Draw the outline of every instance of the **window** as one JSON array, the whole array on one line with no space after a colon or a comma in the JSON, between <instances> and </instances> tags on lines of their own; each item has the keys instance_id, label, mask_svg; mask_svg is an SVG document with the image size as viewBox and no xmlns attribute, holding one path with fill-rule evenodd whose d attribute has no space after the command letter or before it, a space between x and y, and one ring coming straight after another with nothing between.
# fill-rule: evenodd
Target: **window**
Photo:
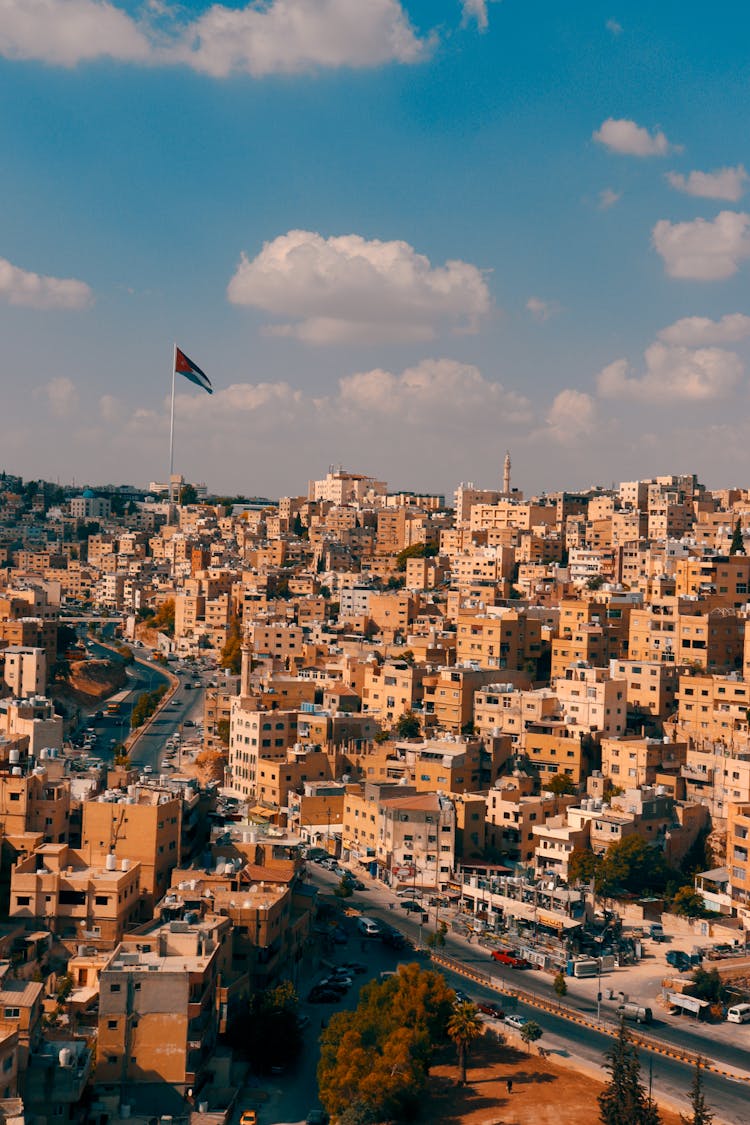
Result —
<instances>
[{"instance_id":1,"label":"window","mask_svg":"<svg viewBox=\"0 0 750 1125\"><path fill-rule=\"evenodd\" d=\"M20 1009L16 1007L4 1007L4 1018L9 1019L18 1019L20 1016Z\"/></svg>"},{"instance_id":2,"label":"window","mask_svg":"<svg viewBox=\"0 0 750 1125\"><path fill-rule=\"evenodd\" d=\"M120 983L111 983L110 986L110 993L118 993L121 991L121 987Z\"/></svg>"},{"instance_id":3,"label":"window","mask_svg":"<svg viewBox=\"0 0 750 1125\"><path fill-rule=\"evenodd\" d=\"M116 1030L118 1026L118 1021L115 1019L109 1019L107 1025L109 1030Z\"/></svg>"}]
</instances>

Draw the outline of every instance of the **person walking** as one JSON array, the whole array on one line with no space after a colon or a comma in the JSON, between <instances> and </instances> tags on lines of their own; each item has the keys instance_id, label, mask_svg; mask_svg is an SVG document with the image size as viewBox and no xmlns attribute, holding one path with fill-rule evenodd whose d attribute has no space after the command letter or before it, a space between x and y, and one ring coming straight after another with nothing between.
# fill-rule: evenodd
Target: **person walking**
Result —
<instances>
[{"instance_id":1,"label":"person walking","mask_svg":"<svg viewBox=\"0 0 750 1125\"><path fill-rule=\"evenodd\" d=\"M512 1093L513 1085L513 1081L510 1077L506 1081L506 1087L508 1094Z\"/></svg>"}]
</instances>

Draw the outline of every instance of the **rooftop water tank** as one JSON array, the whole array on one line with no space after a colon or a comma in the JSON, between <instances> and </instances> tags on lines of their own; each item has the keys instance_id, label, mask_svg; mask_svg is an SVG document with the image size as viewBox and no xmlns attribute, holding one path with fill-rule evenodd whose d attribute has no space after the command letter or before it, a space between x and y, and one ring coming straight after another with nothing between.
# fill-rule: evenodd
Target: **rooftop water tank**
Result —
<instances>
[{"instance_id":1,"label":"rooftop water tank","mask_svg":"<svg viewBox=\"0 0 750 1125\"><path fill-rule=\"evenodd\" d=\"M115 855L111 853L106 855L105 864L105 869L112 872L116 870L117 864L117 859Z\"/></svg>"}]
</instances>

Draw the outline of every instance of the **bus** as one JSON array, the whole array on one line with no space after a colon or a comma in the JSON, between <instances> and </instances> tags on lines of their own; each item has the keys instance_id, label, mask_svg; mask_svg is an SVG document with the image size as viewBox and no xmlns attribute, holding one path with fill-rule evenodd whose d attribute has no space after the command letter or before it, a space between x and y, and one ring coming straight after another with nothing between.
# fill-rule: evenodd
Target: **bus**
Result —
<instances>
[{"instance_id":1,"label":"bus","mask_svg":"<svg viewBox=\"0 0 750 1125\"><path fill-rule=\"evenodd\" d=\"M107 715L118 715L121 711L122 705L130 694L130 689L126 689L114 695L108 700L105 706L105 711Z\"/></svg>"}]
</instances>

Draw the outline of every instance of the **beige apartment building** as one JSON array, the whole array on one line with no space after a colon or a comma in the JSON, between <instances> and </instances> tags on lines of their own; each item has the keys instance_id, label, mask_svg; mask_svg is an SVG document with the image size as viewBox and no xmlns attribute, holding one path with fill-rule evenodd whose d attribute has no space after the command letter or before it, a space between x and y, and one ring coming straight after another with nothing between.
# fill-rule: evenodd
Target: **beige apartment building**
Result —
<instances>
[{"instance_id":1,"label":"beige apartment building","mask_svg":"<svg viewBox=\"0 0 750 1125\"><path fill-rule=\"evenodd\" d=\"M84 851L71 849L65 844L42 844L33 854L17 863L11 875L10 917L16 919L33 919L63 939L89 943L102 947L120 940L127 926L140 918L140 864L125 860L119 864L112 855L103 866L88 863Z\"/></svg>"},{"instance_id":2,"label":"beige apartment building","mask_svg":"<svg viewBox=\"0 0 750 1125\"><path fill-rule=\"evenodd\" d=\"M659 775L663 773L677 774L686 761L688 743L672 741L668 738L652 738L633 735L628 735L618 738L605 738L601 739L602 774L619 787L631 789L655 784Z\"/></svg>"},{"instance_id":3,"label":"beige apartment building","mask_svg":"<svg viewBox=\"0 0 750 1125\"><path fill-rule=\"evenodd\" d=\"M456 821L454 805L449 798L432 793L409 796L381 798L379 805L379 829L376 853L378 868L382 878L392 885L415 883L421 887L438 889L444 887L450 879L455 867L455 837Z\"/></svg>"},{"instance_id":4,"label":"beige apartment building","mask_svg":"<svg viewBox=\"0 0 750 1125\"><path fill-rule=\"evenodd\" d=\"M533 667L533 672L542 654L542 623L538 617L524 611L498 608L491 614L475 614L458 612L456 660L460 664L472 662L482 668L520 670Z\"/></svg>"},{"instance_id":5,"label":"beige apartment building","mask_svg":"<svg viewBox=\"0 0 750 1125\"><path fill-rule=\"evenodd\" d=\"M733 908L742 921L745 930L750 929L750 801L733 803L727 805L727 844L726 863L729 875L729 887Z\"/></svg>"},{"instance_id":6,"label":"beige apartment building","mask_svg":"<svg viewBox=\"0 0 750 1125\"><path fill-rule=\"evenodd\" d=\"M365 666L362 687L362 710L379 718L385 724L394 725L405 712L421 707L424 694L423 685L426 670L422 667L399 660L390 660L380 664L374 661Z\"/></svg>"},{"instance_id":7,"label":"beige apartment building","mask_svg":"<svg viewBox=\"0 0 750 1125\"><path fill-rule=\"evenodd\" d=\"M84 802L82 812L82 835L81 852L90 865L105 865L108 856L114 856L118 864L125 862L139 867L141 914L144 919L150 917L156 902L163 897L169 885L171 871L180 863L182 799L163 790L141 786L131 786L127 792Z\"/></svg>"},{"instance_id":8,"label":"beige apartment building","mask_svg":"<svg viewBox=\"0 0 750 1125\"><path fill-rule=\"evenodd\" d=\"M641 661L630 659L626 660L611 660L610 665L610 674L612 679L625 680L628 708L661 720L667 719L674 711L677 704L679 677L679 672L674 664L660 661Z\"/></svg>"},{"instance_id":9,"label":"beige apartment building","mask_svg":"<svg viewBox=\"0 0 750 1125\"><path fill-rule=\"evenodd\" d=\"M277 709L261 710L257 708L257 698L238 696L231 701L230 736L227 772L227 785L239 799L256 800L259 775L259 762L261 758L286 760L287 752L298 740L298 711L285 711Z\"/></svg>"}]
</instances>

